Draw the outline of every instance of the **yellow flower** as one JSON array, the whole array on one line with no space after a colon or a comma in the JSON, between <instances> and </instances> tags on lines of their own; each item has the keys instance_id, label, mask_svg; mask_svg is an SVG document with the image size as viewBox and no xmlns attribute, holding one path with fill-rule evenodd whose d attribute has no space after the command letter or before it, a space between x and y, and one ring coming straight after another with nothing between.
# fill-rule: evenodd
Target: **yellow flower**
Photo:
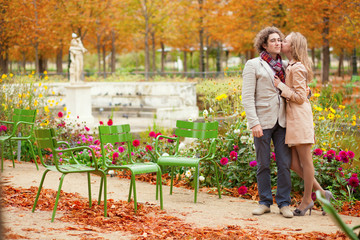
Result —
<instances>
[{"instance_id":1,"label":"yellow flower","mask_svg":"<svg viewBox=\"0 0 360 240\"><path fill-rule=\"evenodd\" d=\"M26 110L29 110L31 108L28 106L27 105Z\"/></svg>"},{"instance_id":2,"label":"yellow flower","mask_svg":"<svg viewBox=\"0 0 360 240\"><path fill-rule=\"evenodd\" d=\"M23 93L22 97L25 98L27 95L28 94Z\"/></svg>"},{"instance_id":3,"label":"yellow flower","mask_svg":"<svg viewBox=\"0 0 360 240\"><path fill-rule=\"evenodd\" d=\"M239 99L242 100L242 95L241 96L240 94Z\"/></svg>"},{"instance_id":4,"label":"yellow flower","mask_svg":"<svg viewBox=\"0 0 360 240\"><path fill-rule=\"evenodd\" d=\"M38 97L41 98L44 96L40 93Z\"/></svg>"},{"instance_id":5,"label":"yellow flower","mask_svg":"<svg viewBox=\"0 0 360 240\"><path fill-rule=\"evenodd\" d=\"M47 90L49 88L45 85L44 84L44 89Z\"/></svg>"},{"instance_id":6,"label":"yellow flower","mask_svg":"<svg viewBox=\"0 0 360 240\"><path fill-rule=\"evenodd\" d=\"M28 77L31 78L34 76L30 74L29 73Z\"/></svg>"},{"instance_id":7,"label":"yellow flower","mask_svg":"<svg viewBox=\"0 0 360 240\"><path fill-rule=\"evenodd\" d=\"M45 112L49 112L49 107L47 106L45 106L44 109Z\"/></svg>"},{"instance_id":8,"label":"yellow flower","mask_svg":"<svg viewBox=\"0 0 360 240\"><path fill-rule=\"evenodd\" d=\"M15 76L11 73L8 75L11 77Z\"/></svg>"},{"instance_id":9,"label":"yellow flower","mask_svg":"<svg viewBox=\"0 0 360 240\"><path fill-rule=\"evenodd\" d=\"M35 71L32 71L31 73L32 75L35 74Z\"/></svg>"},{"instance_id":10,"label":"yellow flower","mask_svg":"<svg viewBox=\"0 0 360 240\"><path fill-rule=\"evenodd\" d=\"M61 103L62 99L62 98L60 98L59 100Z\"/></svg>"},{"instance_id":11,"label":"yellow flower","mask_svg":"<svg viewBox=\"0 0 360 240\"><path fill-rule=\"evenodd\" d=\"M327 117L327 118L331 120L334 119L335 115L333 113L329 113Z\"/></svg>"},{"instance_id":12,"label":"yellow flower","mask_svg":"<svg viewBox=\"0 0 360 240\"><path fill-rule=\"evenodd\" d=\"M35 108L38 104L38 100L35 100L34 103Z\"/></svg>"},{"instance_id":13,"label":"yellow flower","mask_svg":"<svg viewBox=\"0 0 360 240\"><path fill-rule=\"evenodd\" d=\"M221 99L226 99L227 97L227 95L226 94L222 94L218 96L215 98L215 99L219 101L223 100Z\"/></svg>"},{"instance_id":14,"label":"yellow flower","mask_svg":"<svg viewBox=\"0 0 360 240\"><path fill-rule=\"evenodd\" d=\"M352 126L355 126L356 125L356 121L353 121L352 124Z\"/></svg>"},{"instance_id":15,"label":"yellow flower","mask_svg":"<svg viewBox=\"0 0 360 240\"><path fill-rule=\"evenodd\" d=\"M53 103L56 101L52 100L50 101Z\"/></svg>"},{"instance_id":16,"label":"yellow flower","mask_svg":"<svg viewBox=\"0 0 360 240\"><path fill-rule=\"evenodd\" d=\"M50 104L50 107L54 106L52 105L54 104Z\"/></svg>"},{"instance_id":17,"label":"yellow flower","mask_svg":"<svg viewBox=\"0 0 360 240\"><path fill-rule=\"evenodd\" d=\"M353 115L352 118L352 120L356 121L357 117L356 119L356 115Z\"/></svg>"},{"instance_id":18,"label":"yellow flower","mask_svg":"<svg viewBox=\"0 0 360 240\"><path fill-rule=\"evenodd\" d=\"M24 102L21 100L19 100L19 104L22 104Z\"/></svg>"},{"instance_id":19,"label":"yellow flower","mask_svg":"<svg viewBox=\"0 0 360 240\"><path fill-rule=\"evenodd\" d=\"M328 110L328 108L325 108L326 113Z\"/></svg>"},{"instance_id":20,"label":"yellow flower","mask_svg":"<svg viewBox=\"0 0 360 240\"><path fill-rule=\"evenodd\" d=\"M330 106L330 110L332 113L336 113L336 111L331 107Z\"/></svg>"},{"instance_id":21,"label":"yellow flower","mask_svg":"<svg viewBox=\"0 0 360 240\"><path fill-rule=\"evenodd\" d=\"M347 118L348 116L348 114L345 114L344 117Z\"/></svg>"},{"instance_id":22,"label":"yellow flower","mask_svg":"<svg viewBox=\"0 0 360 240\"><path fill-rule=\"evenodd\" d=\"M319 97L321 95L319 93L315 93L314 96L315 97Z\"/></svg>"},{"instance_id":23,"label":"yellow flower","mask_svg":"<svg viewBox=\"0 0 360 240\"><path fill-rule=\"evenodd\" d=\"M36 92L36 88L35 87L34 92Z\"/></svg>"},{"instance_id":24,"label":"yellow flower","mask_svg":"<svg viewBox=\"0 0 360 240\"><path fill-rule=\"evenodd\" d=\"M343 105L339 105L339 107L341 110L345 108L345 106Z\"/></svg>"},{"instance_id":25,"label":"yellow flower","mask_svg":"<svg viewBox=\"0 0 360 240\"><path fill-rule=\"evenodd\" d=\"M40 81L39 86L40 88L42 84L42 83Z\"/></svg>"},{"instance_id":26,"label":"yellow flower","mask_svg":"<svg viewBox=\"0 0 360 240\"><path fill-rule=\"evenodd\" d=\"M6 74L2 74L2 79L7 78L7 75Z\"/></svg>"},{"instance_id":27,"label":"yellow flower","mask_svg":"<svg viewBox=\"0 0 360 240\"><path fill-rule=\"evenodd\" d=\"M319 120L323 120L326 119L322 116L319 116L318 118Z\"/></svg>"},{"instance_id":28,"label":"yellow flower","mask_svg":"<svg viewBox=\"0 0 360 240\"><path fill-rule=\"evenodd\" d=\"M20 93L18 95L20 99L22 96L22 94Z\"/></svg>"},{"instance_id":29,"label":"yellow flower","mask_svg":"<svg viewBox=\"0 0 360 240\"><path fill-rule=\"evenodd\" d=\"M56 92L52 91L52 94L55 95L55 93Z\"/></svg>"},{"instance_id":30,"label":"yellow flower","mask_svg":"<svg viewBox=\"0 0 360 240\"><path fill-rule=\"evenodd\" d=\"M336 114L336 118L339 118L342 117L338 114Z\"/></svg>"},{"instance_id":31,"label":"yellow flower","mask_svg":"<svg viewBox=\"0 0 360 240\"><path fill-rule=\"evenodd\" d=\"M246 114L244 110L241 114L242 117L246 116Z\"/></svg>"},{"instance_id":32,"label":"yellow flower","mask_svg":"<svg viewBox=\"0 0 360 240\"><path fill-rule=\"evenodd\" d=\"M67 109L65 106L63 109L66 113Z\"/></svg>"},{"instance_id":33,"label":"yellow flower","mask_svg":"<svg viewBox=\"0 0 360 240\"><path fill-rule=\"evenodd\" d=\"M47 73L46 69L44 72L45 76Z\"/></svg>"}]
</instances>

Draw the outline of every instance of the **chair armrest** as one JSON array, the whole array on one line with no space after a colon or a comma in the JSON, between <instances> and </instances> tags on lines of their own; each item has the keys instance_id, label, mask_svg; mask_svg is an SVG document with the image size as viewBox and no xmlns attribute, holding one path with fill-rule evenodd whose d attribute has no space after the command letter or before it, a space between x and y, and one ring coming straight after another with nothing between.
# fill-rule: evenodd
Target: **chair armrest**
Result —
<instances>
[{"instance_id":1,"label":"chair armrest","mask_svg":"<svg viewBox=\"0 0 360 240\"><path fill-rule=\"evenodd\" d=\"M174 155L176 155L178 153L179 143L179 139L181 138L177 137L172 137L161 135L160 135L156 137L155 146L155 152L158 157L162 156L161 155L158 151L158 145L160 136L161 137L166 139L175 140L176 142L176 146Z\"/></svg>"},{"instance_id":2,"label":"chair armrest","mask_svg":"<svg viewBox=\"0 0 360 240\"><path fill-rule=\"evenodd\" d=\"M64 141L57 141L57 147L59 147L61 145L66 145L67 148L71 148L70 144L68 142ZM73 151L70 152L72 157L75 159L74 154L73 156ZM76 159L75 161L77 162Z\"/></svg>"},{"instance_id":3,"label":"chair armrest","mask_svg":"<svg viewBox=\"0 0 360 240\"><path fill-rule=\"evenodd\" d=\"M6 121L4 121L0 120L0 123L2 123L14 125L14 122Z\"/></svg>"},{"instance_id":4,"label":"chair armrest","mask_svg":"<svg viewBox=\"0 0 360 240\"><path fill-rule=\"evenodd\" d=\"M216 142L220 142L220 139L216 138L215 138L213 139L212 139L209 149L209 151L207 155L200 159L201 160L209 160L214 158L215 157L216 143Z\"/></svg>"},{"instance_id":5,"label":"chair armrest","mask_svg":"<svg viewBox=\"0 0 360 240\"><path fill-rule=\"evenodd\" d=\"M78 146L80 147L66 148L68 149L57 150L57 152L70 152L72 153L70 154L74 154L72 152L74 151L88 150L92 151L91 152L91 156L93 160L95 170L96 169L98 169L98 166L96 156L92 148L91 148L87 146Z\"/></svg>"}]
</instances>

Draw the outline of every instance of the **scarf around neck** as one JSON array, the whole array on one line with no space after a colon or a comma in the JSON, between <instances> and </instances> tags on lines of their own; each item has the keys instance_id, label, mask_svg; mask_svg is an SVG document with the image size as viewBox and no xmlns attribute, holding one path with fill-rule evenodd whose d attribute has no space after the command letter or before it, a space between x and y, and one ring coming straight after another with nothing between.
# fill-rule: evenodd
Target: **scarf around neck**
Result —
<instances>
[{"instance_id":1,"label":"scarf around neck","mask_svg":"<svg viewBox=\"0 0 360 240\"><path fill-rule=\"evenodd\" d=\"M280 79L284 84L285 82L285 73L282 67L282 60L280 55L277 55L277 59L275 61L272 57L267 51L262 51L260 55L261 59L262 59L268 63L276 73L276 74Z\"/></svg>"}]
</instances>

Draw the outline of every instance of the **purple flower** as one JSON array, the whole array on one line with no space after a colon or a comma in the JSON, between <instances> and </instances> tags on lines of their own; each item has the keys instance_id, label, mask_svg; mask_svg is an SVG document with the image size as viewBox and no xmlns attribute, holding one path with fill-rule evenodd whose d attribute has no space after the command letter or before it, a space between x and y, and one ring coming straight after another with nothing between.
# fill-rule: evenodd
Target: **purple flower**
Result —
<instances>
[{"instance_id":1,"label":"purple flower","mask_svg":"<svg viewBox=\"0 0 360 240\"><path fill-rule=\"evenodd\" d=\"M228 158L224 157L222 158L221 158L220 162L222 165L226 165L228 162L229 161Z\"/></svg>"},{"instance_id":2,"label":"purple flower","mask_svg":"<svg viewBox=\"0 0 360 240\"><path fill-rule=\"evenodd\" d=\"M253 167L257 166L257 162L256 161L253 161L249 162L249 164L252 168Z\"/></svg>"},{"instance_id":3,"label":"purple flower","mask_svg":"<svg viewBox=\"0 0 360 240\"><path fill-rule=\"evenodd\" d=\"M317 156L321 156L323 152L320 148L318 148L314 150L314 154Z\"/></svg>"},{"instance_id":4,"label":"purple flower","mask_svg":"<svg viewBox=\"0 0 360 240\"><path fill-rule=\"evenodd\" d=\"M241 195L243 195L247 193L247 187L245 186L240 186L238 189L238 193Z\"/></svg>"}]
</instances>

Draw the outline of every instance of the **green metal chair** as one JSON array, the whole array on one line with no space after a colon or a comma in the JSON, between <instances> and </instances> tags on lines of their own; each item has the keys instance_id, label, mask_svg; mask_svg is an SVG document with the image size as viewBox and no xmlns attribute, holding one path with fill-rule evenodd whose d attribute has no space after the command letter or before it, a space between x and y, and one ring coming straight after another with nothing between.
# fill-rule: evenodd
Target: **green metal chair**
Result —
<instances>
[{"instance_id":1,"label":"green metal chair","mask_svg":"<svg viewBox=\"0 0 360 240\"><path fill-rule=\"evenodd\" d=\"M136 214L137 208L137 199L136 192L135 175L140 174L151 173L155 172L157 174L156 189L156 200L158 200L158 192L160 189L160 206L163 210L163 204L161 176L161 168L157 164L152 162L138 163L133 161L132 156L132 151L133 147L132 142L132 136L130 132L130 124L126 124L122 125L104 126L99 126L99 136L101 144L102 162L106 173L109 170L130 170L131 174L131 179L129 193L128 198L128 202L130 202L133 191L134 205L134 210ZM105 150L105 145L110 144L115 145L115 143L119 143L121 142L126 145L127 151L122 163L113 163L110 159ZM106 182L103 184L101 184L99 197L101 197L102 186L104 185L106 190Z\"/></svg>"},{"instance_id":2,"label":"green metal chair","mask_svg":"<svg viewBox=\"0 0 360 240\"><path fill-rule=\"evenodd\" d=\"M349 238L353 240L357 240L360 239L360 232L357 236L356 233L353 231L355 230L359 228L360 228L360 225L355 226L351 228L343 221L337 212L327 199L326 199L321 195L320 191L316 191L317 200L319 200L322 205L323 209L331 216L333 220L338 226Z\"/></svg>"},{"instance_id":3,"label":"green metal chair","mask_svg":"<svg viewBox=\"0 0 360 240\"><path fill-rule=\"evenodd\" d=\"M15 163L14 161L12 141L25 141L29 143L30 150L35 162L37 170L39 170L38 165L36 160L36 156L33 149L33 145L32 141L33 137L33 129L35 121L36 115L36 110L15 109L12 117L12 121L0 121L0 124L12 125L12 129L10 135L6 135L0 136L1 158L1 171L3 171L3 157L5 141L9 143L11 152L10 154L13 162L13 167L15 167Z\"/></svg>"},{"instance_id":4,"label":"green metal chair","mask_svg":"<svg viewBox=\"0 0 360 240\"><path fill-rule=\"evenodd\" d=\"M219 181L217 164L214 159L216 147L216 142L220 140L217 138L218 134L218 122L207 122L203 123L199 122L191 122L178 120L176 123L176 127L175 133L176 137L169 137L160 135L156 139L155 148L158 159L157 160L157 164L161 166L171 166L171 178L170 195L172 194L173 186L174 171L174 167L195 167L195 185L194 202L197 203L197 194L199 186L199 170L200 162L205 161L209 161L214 164L214 166L217 184L219 198L221 198L221 194ZM179 149L180 137L194 138L203 140L206 139L212 139L206 156L198 158L198 157L189 158L189 157L180 156ZM174 140L176 141L176 145L174 154L169 156L163 156L158 152L159 140L161 137Z\"/></svg>"},{"instance_id":5,"label":"green metal chair","mask_svg":"<svg viewBox=\"0 0 360 240\"><path fill-rule=\"evenodd\" d=\"M88 183L89 203L89 207L92 207L91 194L91 189L90 172L101 177L101 184L103 181L105 186L104 197L104 216L107 217L107 207L106 184L106 175L104 171L98 168L97 161L94 152L90 147L84 146L74 147L70 148L69 143L62 141L57 141L55 138L55 130L51 128L49 129L36 129L35 132L36 141L41 162L46 169L43 174L32 210L33 213L36 207L46 174L51 171L62 173L59 184L56 198L51 220L52 223L54 220L62 186L65 175L72 173L87 173ZM82 152L88 156L88 160L91 160L91 164L85 165L87 164L82 163L76 159L73 152ZM49 151L50 149L52 156L50 162L49 160L45 161L42 151ZM58 148L63 145L67 146L64 149ZM89 156L87 151L91 151L91 155ZM100 196L98 202L100 205ZM61 157L58 156L62 153Z\"/></svg>"}]
</instances>

